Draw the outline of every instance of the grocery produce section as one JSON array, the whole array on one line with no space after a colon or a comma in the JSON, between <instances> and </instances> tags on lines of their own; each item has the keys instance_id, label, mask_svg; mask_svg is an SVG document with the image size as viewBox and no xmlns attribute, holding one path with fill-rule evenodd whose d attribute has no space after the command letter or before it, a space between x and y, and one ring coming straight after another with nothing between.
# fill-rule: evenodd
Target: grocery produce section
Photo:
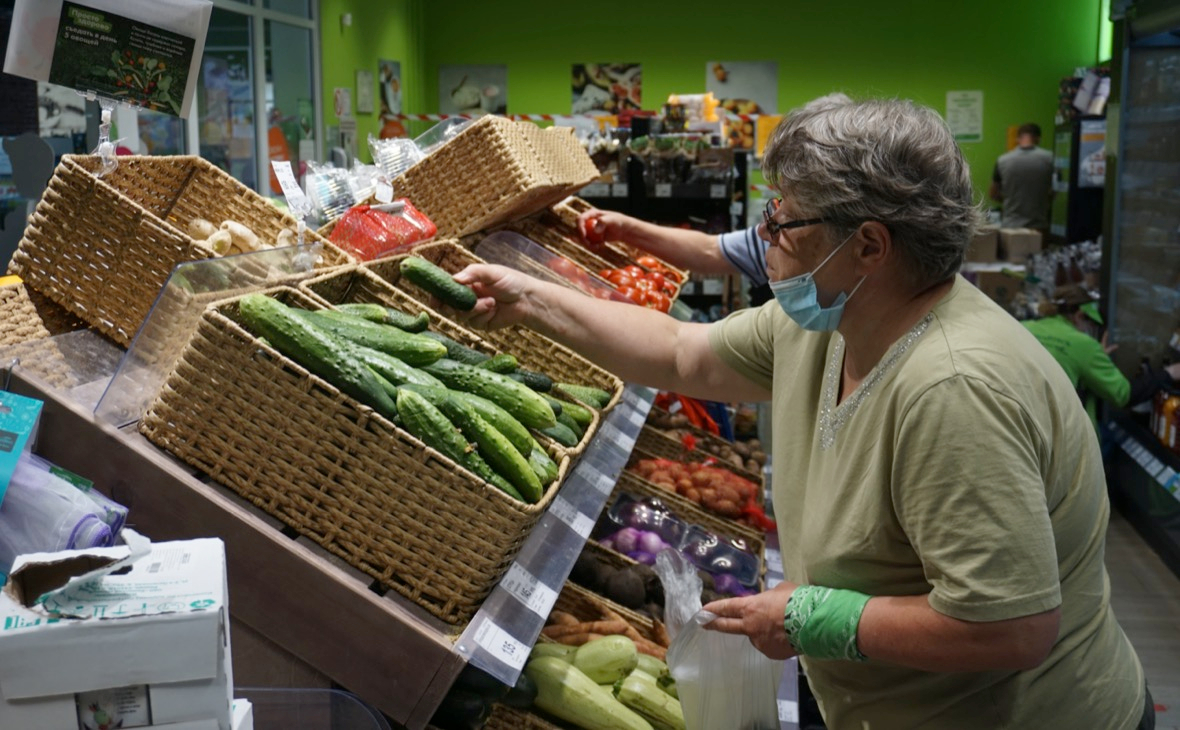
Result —
<instances>
[{"instance_id":1,"label":"grocery produce section","mask_svg":"<svg viewBox=\"0 0 1180 730\"><path fill-rule=\"evenodd\" d=\"M289 660L332 679L408 728L586 726L608 716L631 728L683 728L684 722L666 664L665 597L653 568L657 554L676 554L704 583L703 599L750 594L766 585L765 516L757 450L723 451L709 436L661 432L668 414L651 409L656 392L631 384L523 325L477 333L461 322L476 294L452 277L468 265L491 260L594 295L668 312L686 272L607 240L586 248L575 223L586 202L568 197L593 177L593 165L566 133L490 117L468 125L391 183L408 201L387 209L365 200L316 232L230 184L199 158L131 158L108 178L83 157L64 162L13 267L24 279L0 290L5 344L40 342L13 371L11 389L46 401L43 455L89 476L131 509L131 522L157 540L216 535L225 541L233 621L272 642ZM88 326L129 350L107 396L127 396L118 403L75 400L82 391L103 393L107 382L54 381L54 334ZM97 190L115 218L130 210L136 225L119 224L135 243L106 234L101 277L77 274L54 250L88 245L86 235L73 239L60 211L87 205ZM84 201L68 182L89 175ZM282 259L286 245L301 255Z\"/></svg>"}]
</instances>

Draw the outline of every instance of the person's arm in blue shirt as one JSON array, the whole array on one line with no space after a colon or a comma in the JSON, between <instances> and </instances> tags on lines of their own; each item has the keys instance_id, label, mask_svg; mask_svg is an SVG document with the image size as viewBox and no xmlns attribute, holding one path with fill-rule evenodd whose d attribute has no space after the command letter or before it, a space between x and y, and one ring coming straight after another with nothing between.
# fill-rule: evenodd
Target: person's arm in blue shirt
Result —
<instances>
[{"instance_id":1,"label":"person's arm in blue shirt","mask_svg":"<svg viewBox=\"0 0 1180 730\"><path fill-rule=\"evenodd\" d=\"M690 229L655 225L617 212L593 209L582 213L579 217L578 226L587 247L592 250L606 241L616 241L638 248L679 268L703 275L721 275L747 272L734 262L745 259L738 255L732 259L723 250L718 236ZM762 272L760 281L765 281L765 262L762 256L750 270ZM740 235L746 232L739 232L731 235Z\"/></svg>"}]
</instances>

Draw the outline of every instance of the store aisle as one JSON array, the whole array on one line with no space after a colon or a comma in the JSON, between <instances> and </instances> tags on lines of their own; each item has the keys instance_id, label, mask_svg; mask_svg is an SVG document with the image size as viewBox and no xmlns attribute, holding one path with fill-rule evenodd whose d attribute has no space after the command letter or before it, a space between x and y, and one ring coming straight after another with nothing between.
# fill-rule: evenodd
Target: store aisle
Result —
<instances>
[{"instance_id":1,"label":"store aisle","mask_svg":"<svg viewBox=\"0 0 1180 730\"><path fill-rule=\"evenodd\" d=\"M1141 657L1157 710L1157 730L1180 730L1180 624L1175 617L1180 616L1180 579L1168 569L1128 522L1117 512L1113 511L1108 532L1106 559L1112 590L1112 603L1117 617Z\"/></svg>"}]
</instances>

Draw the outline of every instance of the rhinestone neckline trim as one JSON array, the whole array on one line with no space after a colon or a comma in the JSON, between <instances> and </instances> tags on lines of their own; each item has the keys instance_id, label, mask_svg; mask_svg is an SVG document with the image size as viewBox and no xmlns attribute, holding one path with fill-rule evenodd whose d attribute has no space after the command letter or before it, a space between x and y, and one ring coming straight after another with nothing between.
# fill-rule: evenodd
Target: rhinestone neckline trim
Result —
<instances>
[{"instance_id":1,"label":"rhinestone neckline trim","mask_svg":"<svg viewBox=\"0 0 1180 730\"><path fill-rule=\"evenodd\" d=\"M843 402L837 405L837 389L841 379L844 351L844 338L836 334L832 354L825 372L820 415L820 450L825 451L834 445L838 433L857 410L862 402L869 397L881 380L893 369L908 350L927 330L933 319L933 314L928 314L895 343L850 396Z\"/></svg>"}]
</instances>

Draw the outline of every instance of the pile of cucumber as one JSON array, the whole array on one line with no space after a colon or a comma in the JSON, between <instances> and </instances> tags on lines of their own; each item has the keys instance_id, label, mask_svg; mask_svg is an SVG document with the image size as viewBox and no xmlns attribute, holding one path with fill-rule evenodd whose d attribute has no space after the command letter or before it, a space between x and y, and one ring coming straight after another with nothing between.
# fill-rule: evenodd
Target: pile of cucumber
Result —
<instances>
[{"instance_id":1,"label":"pile of cucumber","mask_svg":"<svg viewBox=\"0 0 1180 730\"><path fill-rule=\"evenodd\" d=\"M430 318L424 311L416 316L376 304L341 304L334 310L310 311L292 307L261 294L250 294L239 300L239 311L245 324L283 354L396 423L428 445L520 501L534 504L558 475L558 467L533 434L545 434L565 446L577 445L594 416L591 410L576 403L560 401L537 390L542 387L603 408L611 395L595 388L557 383L538 373L521 373L511 355L488 356L429 330Z\"/></svg>"}]
</instances>

